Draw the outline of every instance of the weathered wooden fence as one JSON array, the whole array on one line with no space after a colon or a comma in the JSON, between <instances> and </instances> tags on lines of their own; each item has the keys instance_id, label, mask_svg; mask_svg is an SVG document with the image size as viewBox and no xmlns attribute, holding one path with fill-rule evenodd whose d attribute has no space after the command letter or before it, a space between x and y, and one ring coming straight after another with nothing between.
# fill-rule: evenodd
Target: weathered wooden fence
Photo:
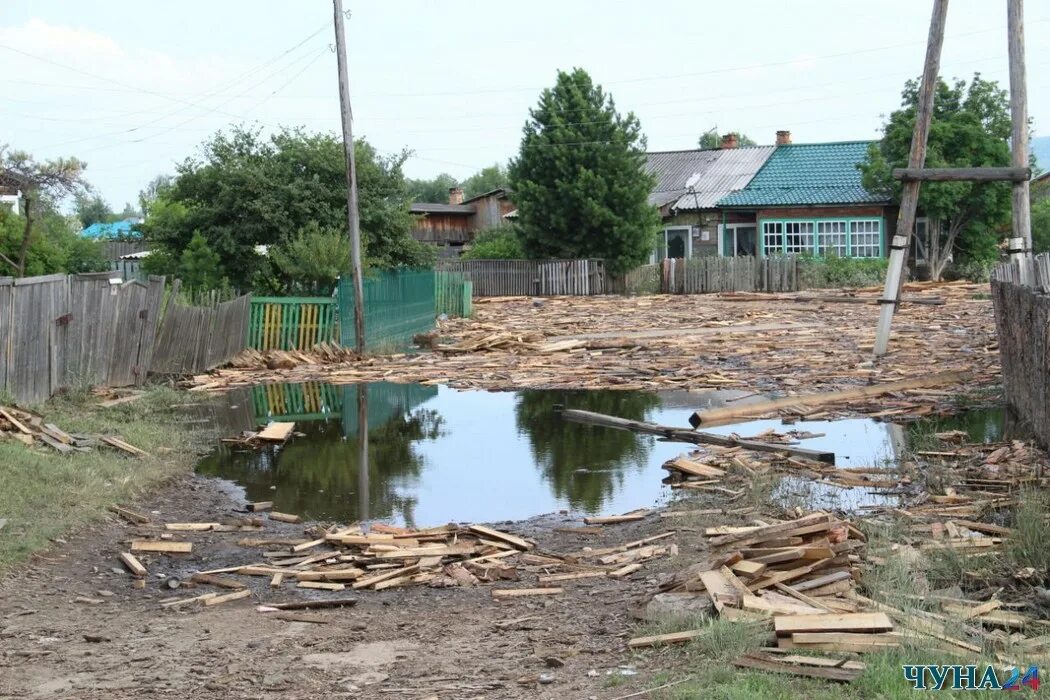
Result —
<instances>
[{"instance_id":1,"label":"weathered wooden fence","mask_svg":"<svg viewBox=\"0 0 1050 700\"><path fill-rule=\"evenodd\" d=\"M22 403L37 403L45 400L59 390L78 383L126 386L143 382L152 362L155 335L164 288L164 278L152 278L145 284L137 281L121 284L110 284L107 273L71 276L62 274L20 279L0 278L0 388Z\"/></svg>"},{"instance_id":2,"label":"weathered wooden fence","mask_svg":"<svg viewBox=\"0 0 1050 700\"><path fill-rule=\"evenodd\" d=\"M251 299L248 327L248 346L258 350L280 349L285 350L306 350L322 342L331 342L337 339L337 322L336 303L334 297L256 297Z\"/></svg>"},{"instance_id":3,"label":"weathered wooden fence","mask_svg":"<svg viewBox=\"0 0 1050 700\"><path fill-rule=\"evenodd\" d=\"M460 273L449 272L439 270L435 272L435 310L437 314L445 314L450 317L470 317L473 312L472 298L473 294L473 284Z\"/></svg>"},{"instance_id":4,"label":"weathered wooden fence","mask_svg":"<svg viewBox=\"0 0 1050 700\"><path fill-rule=\"evenodd\" d=\"M1027 287L1020 284L1019 271L1014 263L1004 263L994 270L991 285L999 344L999 352L1005 398L1014 411L1031 426L1036 436L1045 447L1050 447L1050 256L1044 254L1036 257L1035 287Z\"/></svg>"},{"instance_id":5,"label":"weathered wooden fence","mask_svg":"<svg viewBox=\"0 0 1050 700\"><path fill-rule=\"evenodd\" d=\"M249 307L251 303L251 296L247 295L209 307L185 306L175 302L178 287L174 287L157 335L156 347L150 371L159 374L190 374L200 373L220 366L247 347Z\"/></svg>"},{"instance_id":6,"label":"weathered wooden fence","mask_svg":"<svg viewBox=\"0 0 1050 700\"><path fill-rule=\"evenodd\" d=\"M438 262L436 270L459 273L472 283L474 296L541 296L564 295L594 295L606 293L606 282L607 278L604 261L593 259L574 260L442 260Z\"/></svg>"},{"instance_id":7,"label":"weathered wooden fence","mask_svg":"<svg viewBox=\"0 0 1050 700\"><path fill-rule=\"evenodd\" d=\"M686 259L667 259L662 261L661 288L662 293L681 294L696 294L739 291L748 292L782 292L797 291L799 287L798 259L791 257L763 258L751 257L716 257L712 256Z\"/></svg>"}]
</instances>

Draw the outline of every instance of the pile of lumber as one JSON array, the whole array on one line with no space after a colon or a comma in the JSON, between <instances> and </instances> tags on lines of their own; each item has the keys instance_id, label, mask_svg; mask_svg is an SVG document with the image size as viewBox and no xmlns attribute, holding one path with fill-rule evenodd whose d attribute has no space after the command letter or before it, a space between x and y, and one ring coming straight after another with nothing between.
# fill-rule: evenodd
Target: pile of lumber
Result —
<instances>
[{"instance_id":1,"label":"pile of lumber","mask_svg":"<svg viewBox=\"0 0 1050 700\"><path fill-rule=\"evenodd\" d=\"M354 350L332 343L325 342L316 345L307 350L283 350L273 349L264 351L248 348L237 354L230 362L230 366L235 368L264 370L291 369L301 366L314 366L318 365L352 363L361 359Z\"/></svg>"},{"instance_id":2,"label":"pile of lumber","mask_svg":"<svg viewBox=\"0 0 1050 700\"><path fill-rule=\"evenodd\" d=\"M458 342L450 344L438 344L433 347L438 351L446 354L469 353L497 350L518 351L536 351L545 339L543 333L531 331L512 333L501 329L497 326L485 325L464 335Z\"/></svg>"},{"instance_id":3,"label":"pile of lumber","mask_svg":"<svg viewBox=\"0 0 1050 700\"><path fill-rule=\"evenodd\" d=\"M117 436L107 435L89 435L68 433L52 423L46 422L42 415L10 406L0 406L0 440L9 439L20 442L29 447L39 444L44 445L62 454L77 452L88 452L97 447L111 448L136 457L148 456L146 452L128 443Z\"/></svg>"}]
</instances>

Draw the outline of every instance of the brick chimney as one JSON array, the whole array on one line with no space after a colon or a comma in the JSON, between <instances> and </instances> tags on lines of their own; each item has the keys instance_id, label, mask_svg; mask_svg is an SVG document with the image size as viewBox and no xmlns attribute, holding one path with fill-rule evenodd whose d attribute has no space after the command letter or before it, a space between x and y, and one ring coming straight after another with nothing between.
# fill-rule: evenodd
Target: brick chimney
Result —
<instances>
[{"instance_id":1,"label":"brick chimney","mask_svg":"<svg viewBox=\"0 0 1050 700\"><path fill-rule=\"evenodd\" d=\"M728 133L722 136L722 140L720 148L725 149L729 149L736 148L738 144L738 136L734 133Z\"/></svg>"},{"instance_id":2,"label":"brick chimney","mask_svg":"<svg viewBox=\"0 0 1050 700\"><path fill-rule=\"evenodd\" d=\"M787 145L792 143L791 134L790 130L777 130L776 133L776 145Z\"/></svg>"},{"instance_id":3,"label":"brick chimney","mask_svg":"<svg viewBox=\"0 0 1050 700\"><path fill-rule=\"evenodd\" d=\"M464 192L462 188L457 187L449 188L449 204L454 205L462 204L464 197Z\"/></svg>"}]
</instances>

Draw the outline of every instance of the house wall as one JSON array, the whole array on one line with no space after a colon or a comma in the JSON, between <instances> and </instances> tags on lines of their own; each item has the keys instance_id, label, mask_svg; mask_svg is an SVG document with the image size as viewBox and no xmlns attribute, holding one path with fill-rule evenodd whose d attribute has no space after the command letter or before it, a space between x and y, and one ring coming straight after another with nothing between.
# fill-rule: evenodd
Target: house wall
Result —
<instances>
[{"instance_id":1,"label":"house wall","mask_svg":"<svg viewBox=\"0 0 1050 700\"><path fill-rule=\"evenodd\" d=\"M664 252L665 236L669 229L690 228L691 250L691 257L717 256L718 227L721 222L721 213L713 210L699 212L684 212L668 217L664 217L661 228L657 235L658 239L654 249L652 258L655 262L667 256Z\"/></svg>"},{"instance_id":2,"label":"house wall","mask_svg":"<svg viewBox=\"0 0 1050 700\"><path fill-rule=\"evenodd\" d=\"M477 213L471 217L470 228L474 231L500 227L506 223L503 216L514 209L513 204L504 196L494 194L489 196L473 200L469 203L475 207Z\"/></svg>"},{"instance_id":3,"label":"house wall","mask_svg":"<svg viewBox=\"0 0 1050 700\"><path fill-rule=\"evenodd\" d=\"M468 215L458 214L429 213L419 218L412 232L413 237L422 242L442 244L457 243L461 244L469 240L471 230L469 221L472 217Z\"/></svg>"},{"instance_id":4,"label":"house wall","mask_svg":"<svg viewBox=\"0 0 1050 700\"><path fill-rule=\"evenodd\" d=\"M884 257L888 254L888 245L896 224L896 207L866 205L862 206L818 207L788 207L761 209L756 212L760 254L765 254L767 242L765 224L782 225L785 245L789 245L787 237L791 232L788 228L793 224L813 224L811 244L805 252L819 254L817 225L822 222L846 222L844 235L845 256ZM864 232L872 221L878 221L879 248L876 256L864 255L860 251L871 253L871 246L856 248L855 243L866 240ZM798 252L789 249L789 253Z\"/></svg>"}]
</instances>

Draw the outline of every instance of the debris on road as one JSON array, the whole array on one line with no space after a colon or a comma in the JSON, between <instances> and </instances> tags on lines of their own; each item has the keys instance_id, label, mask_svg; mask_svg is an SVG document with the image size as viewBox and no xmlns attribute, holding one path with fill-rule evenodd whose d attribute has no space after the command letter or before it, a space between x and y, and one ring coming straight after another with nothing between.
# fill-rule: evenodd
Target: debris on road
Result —
<instances>
[{"instance_id":1,"label":"debris on road","mask_svg":"<svg viewBox=\"0 0 1050 700\"><path fill-rule=\"evenodd\" d=\"M47 446L61 454L68 454L76 452L88 452L97 447L109 447L136 457L149 457L148 453L126 442L117 436L109 435L88 435L68 433L52 423L47 423L41 415L11 406L0 406L0 439L12 439L31 447L39 443Z\"/></svg>"}]
</instances>

